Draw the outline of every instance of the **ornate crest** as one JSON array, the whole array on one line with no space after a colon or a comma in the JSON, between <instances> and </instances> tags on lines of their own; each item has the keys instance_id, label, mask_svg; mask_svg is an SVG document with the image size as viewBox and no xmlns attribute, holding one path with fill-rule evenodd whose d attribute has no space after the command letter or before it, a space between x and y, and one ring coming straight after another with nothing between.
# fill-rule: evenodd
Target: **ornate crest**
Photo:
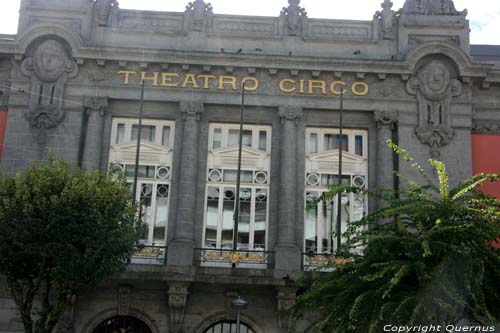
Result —
<instances>
[{"instance_id":1,"label":"ornate crest","mask_svg":"<svg viewBox=\"0 0 500 333\"><path fill-rule=\"evenodd\" d=\"M282 27L282 31L287 35L292 36L306 35L307 29L308 20L307 13L305 9L299 6L301 0L288 0L289 6L283 8L280 14L280 22Z\"/></svg>"},{"instance_id":2,"label":"ornate crest","mask_svg":"<svg viewBox=\"0 0 500 333\"><path fill-rule=\"evenodd\" d=\"M99 26L108 26L109 18L112 9L114 8L118 8L119 4L117 0L92 0L94 1L94 5L96 9L96 14Z\"/></svg>"},{"instance_id":3,"label":"ornate crest","mask_svg":"<svg viewBox=\"0 0 500 333\"><path fill-rule=\"evenodd\" d=\"M377 11L374 16L375 18L380 20L382 28L382 38L385 39L389 39L389 40L394 38L394 29L396 13L393 9L392 11L393 3L389 0L385 0L381 5L383 9L382 11Z\"/></svg>"},{"instance_id":4,"label":"ornate crest","mask_svg":"<svg viewBox=\"0 0 500 333\"><path fill-rule=\"evenodd\" d=\"M452 98L461 94L462 90L462 85L460 81L452 79L451 72L445 64L437 60L433 60L421 67L416 76L408 81L407 88L409 93L417 96L419 123L415 133L422 143L431 146L431 153L433 157L439 157L440 153L440 148L450 143L453 136L453 132L450 121L450 111Z\"/></svg>"},{"instance_id":5,"label":"ornate crest","mask_svg":"<svg viewBox=\"0 0 500 333\"><path fill-rule=\"evenodd\" d=\"M64 118L64 113L62 109L65 86L68 78L72 78L76 76L78 72L77 64L71 59L63 45L59 41L53 40L46 40L39 45L31 57L26 58L21 65L21 70L24 75L31 77L32 81L31 96L29 109L25 112L25 116L39 138L39 141L44 141L47 130L57 127Z\"/></svg>"},{"instance_id":6,"label":"ornate crest","mask_svg":"<svg viewBox=\"0 0 500 333\"><path fill-rule=\"evenodd\" d=\"M185 31L206 31L207 27L211 25L213 14L213 9L210 3L207 3L203 0L196 0L190 3L186 6L185 15Z\"/></svg>"},{"instance_id":7,"label":"ornate crest","mask_svg":"<svg viewBox=\"0 0 500 333\"><path fill-rule=\"evenodd\" d=\"M452 0L406 0L406 1L401 11L405 14L435 15L441 15L466 16L468 12L465 10L461 12L457 11Z\"/></svg>"},{"instance_id":8,"label":"ornate crest","mask_svg":"<svg viewBox=\"0 0 500 333\"><path fill-rule=\"evenodd\" d=\"M179 333L183 332L183 328L185 308L187 303L188 289L189 284L180 282L173 282L169 287L168 291L169 299L170 321L170 326L169 331L173 333Z\"/></svg>"}]
</instances>

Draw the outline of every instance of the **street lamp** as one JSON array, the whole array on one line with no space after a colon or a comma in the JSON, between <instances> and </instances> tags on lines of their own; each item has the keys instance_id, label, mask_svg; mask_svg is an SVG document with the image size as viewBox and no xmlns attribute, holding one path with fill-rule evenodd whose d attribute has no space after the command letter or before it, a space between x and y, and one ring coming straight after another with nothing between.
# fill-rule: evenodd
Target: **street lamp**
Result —
<instances>
[{"instance_id":1,"label":"street lamp","mask_svg":"<svg viewBox=\"0 0 500 333\"><path fill-rule=\"evenodd\" d=\"M244 299L243 300L239 294L238 297L231 302L231 305L233 309L236 309L236 333L240 333L240 311L246 309L247 305L248 307L248 301L247 303Z\"/></svg>"}]
</instances>

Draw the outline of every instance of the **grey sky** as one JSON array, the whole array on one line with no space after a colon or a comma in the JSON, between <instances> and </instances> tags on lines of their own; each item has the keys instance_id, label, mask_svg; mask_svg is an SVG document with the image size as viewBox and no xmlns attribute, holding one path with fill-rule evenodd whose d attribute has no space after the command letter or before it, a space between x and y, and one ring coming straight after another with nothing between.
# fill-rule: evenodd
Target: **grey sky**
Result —
<instances>
[{"instance_id":1,"label":"grey sky","mask_svg":"<svg viewBox=\"0 0 500 333\"><path fill-rule=\"evenodd\" d=\"M468 18L471 22L471 44L493 44L500 45L500 0L454 0L457 10L467 8L469 13ZM324 18L370 20L375 12L380 9L381 0L302 0L301 4L307 11L310 18ZM268 16L278 16L281 8L287 4L287 0L208 0L212 5L216 14L256 15ZM121 8L166 11L183 11L186 5L190 0L119 0ZM1 0L2 6L0 13L0 33L9 34L16 34L18 14L20 0ZM395 10L402 7L404 0L393 0Z\"/></svg>"}]
</instances>

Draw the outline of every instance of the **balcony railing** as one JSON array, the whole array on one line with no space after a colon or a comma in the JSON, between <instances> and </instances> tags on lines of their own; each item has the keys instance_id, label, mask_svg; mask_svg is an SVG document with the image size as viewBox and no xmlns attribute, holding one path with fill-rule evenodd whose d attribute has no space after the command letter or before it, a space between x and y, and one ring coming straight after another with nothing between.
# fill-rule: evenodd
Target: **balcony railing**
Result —
<instances>
[{"instance_id":1,"label":"balcony railing","mask_svg":"<svg viewBox=\"0 0 500 333\"><path fill-rule=\"evenodd\" d=\"M274 256L274 252L261 250L241 250L234 251L230 249L202 248L196 248L195 250L197 253L196 258L200 265L204 267L231 267L234 265L238 268L243 268L266 269L271 263Z\"/></svg>"},{"instance_id":2,"label":"balcony railing","mask_svg":"<svg viewBox=\"0 0 500 333\"><path fill-rule=\"evenodd\" d=\"M336 257L330 253L323 253L307 252L303 254L303 258L304 270L309 270L318 269L324 271L329 271L333 270L335 266L341 266L352 261L352 259L340 257Z\"/></svg>"},{"instance_id":3,"label":"balcony railing","mask_svg":"<svg viewBox=\"0 0 500 333\"><path fill-rule=\"evenodd\" d=\"M140 244L134 247L132 254L130 258L130 263L133 264L156 265L164 265L166 262L167 246L145 245Z\"/></svg>"}]
</instances>

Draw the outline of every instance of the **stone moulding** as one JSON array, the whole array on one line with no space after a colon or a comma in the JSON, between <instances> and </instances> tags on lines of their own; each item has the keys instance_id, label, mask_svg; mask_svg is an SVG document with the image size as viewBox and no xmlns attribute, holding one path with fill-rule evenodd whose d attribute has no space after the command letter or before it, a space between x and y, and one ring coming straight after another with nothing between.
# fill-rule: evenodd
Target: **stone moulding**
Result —
<instances>
[{"instance_id":1,"label":"stone moulding","mask_svg":"<svg viewBox=\"0 0 500 333\"><path fill-rule=\"evenodd\" d=\"M420 67L417 72L407 83L407 90L412 95L416 95L418 110L418 125L415 130L415 132L421 143L430 146L432 157L436 158L440 156L440 149L450 143L454 134L450 121L451 105L453 97L459 96L462 92L462 83L453 77L451 72L444 62L436 60L431 60Z\"/></svg>"},{"instance_id":2,"label":"stone moulding","mask_svg":"<svg viewBox=\"0 0 500 333\"><path fill-rule=\"evenodd\" d=\"M74 60L70 57L66 49L59 41L52 39L48 39L41 43L34 52L32 56L26 58L21 65L21 70L24 75L31 78L31 95L29 108L25 112L25 117L32 128L40 143L43 143L49 129L55 128L61 123L65 115L62 109L65 89L67 80L76 76L78 72L78 66Z\"/></svg>"}]
</instances>

